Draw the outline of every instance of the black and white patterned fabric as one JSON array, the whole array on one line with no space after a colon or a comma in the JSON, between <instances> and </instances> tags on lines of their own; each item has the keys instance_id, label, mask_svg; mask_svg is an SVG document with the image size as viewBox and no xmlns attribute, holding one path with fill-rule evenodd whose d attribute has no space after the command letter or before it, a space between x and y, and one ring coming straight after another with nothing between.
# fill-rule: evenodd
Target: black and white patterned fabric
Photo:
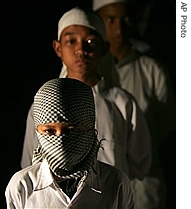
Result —
<instances>
[{"instance_id":1,"label":"black and white patterned fabric","mask_svg":"<svg viewBox=\"0 0 191 209\"><path fill-rule=\"evenodd\" d=\"M35 96L34 101L34 116L35 128L41 124L61 122L66 122L70 124L75 124L84 126L88 129L84 131L75 130L69 134L63 134L59 136L55 135L47 135L36 132L39 140L39 145L34 152L33 163L34 164L45 159L48 161L50 168L55 175L62 178L74 178L83 176L84 172L90 169L96 157L99 146L99 143L97 139L97 133L95 129L95 111L94 100L91 88L87 85L75 79L63 78L56 78L45 83L39 90Z\"/></svg>"}]
</instances>

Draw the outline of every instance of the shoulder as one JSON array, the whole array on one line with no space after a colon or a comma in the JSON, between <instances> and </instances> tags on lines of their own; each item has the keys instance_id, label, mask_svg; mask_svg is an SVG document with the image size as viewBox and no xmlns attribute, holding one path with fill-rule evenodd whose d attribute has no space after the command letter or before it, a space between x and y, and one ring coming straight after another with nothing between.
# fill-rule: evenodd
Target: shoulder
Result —
<instances>
[{"instance_id":1,"label":"shoulder","mask_svg":"<svg viewBox=\"0 0 191 209\"><path fill-rule=\"evenodd\" d=\"M135 107L136 110L137 106L137 101L135 97L129 92L126 90L119 87L113 87L108 90L106 98L111 102L113 103L123 112L125 108L127 110L128 108L128 113L130 109L132 112Z\"/></svg>"},{"instance_id":2,"label":"shoulder","mask_svg":"<svg viewBox=\"0 0 191 209\"><path fill-rule=\"evenodd\" d=\"M160 62L158 60L151 56L144 54L138 54L137 59L138 60L144 63L148 63L159 64Z\"/></svg>"},{"instance_id":3,"label":"shoulder","mask_svg":"<svg viewBox=\"0 0 191 209\"><path fill-rule=\"evenodd\" d=\"M110 180L112 179L119 182L130 182L129 178L125 172L120 170L117 168L113 166L103 162L99 161L97 161L97 163L101 176L107 176Z\"/></svg>"},{"instance_id":4,"label":"shoulder","mask_svg":"<svg viewBox=\"0 0 191 209\"><path fill-rule=\"evenodd\" d=\"M26 187L26 185L28 185L29 181L33 186L36 182L37 178L37 174L41 163L35 165L27 167L15 173L11 178L7 186L7 190L10 189L15 189L19 190L22 187Z\"/></svg>"},{"instance_id":5,"label":"shoulder","mask_svg":"<svg viewBox=\"0 0 191 209\"><path fill-rule=\"evenodd\" d=\"M137 58L136 62L137 61L142 65L140 66L145 66L149 68L147 69L158 71L162 71L162 72L166 70L166 65L162 63L162 62L155 58L147 55L141 55Z\"/></svg>"},{"instance_id":6,"label":"shoulder","mask_svg":"<svg viewBox=\"0 0 191 209\"><path fill-rule=\"evenodd\" d=\"M123 89L119 87L113 87L109 89L108 90L105 96L105 99L111 103L116 107L118 108L118 109L124 117L125 119L130 118L132 117L132 113L138 108L138 105L136 100L134 96L130 93L124 89Z\"/></svg>"},{"instance_id":7,"label":"shoulder","mask_svg":"<svg viewBox=\"0 0 191 209\"><path fill-rule=\"evenodd\" d=\"M105 163L98 161L98 176L100 180L100 184L102 185L102 189L108 192L112 191L117 193L120 192L122 193L124 197L129 197L133 195L132 185L131 184L130 179L124 171L120 170L115 167Z\"/></svg>"},{"instance_id":8,"label":"shoulder","mask_svg":"<svg viewBox=\"0 0 191 209\"><path fill-rule=\"evenodd\" d=\"M124 89L123 89L119 87L114 87L116 86L109 88L106 93L106 97L110 99L110 100L117 101L122 101L126 103L134 101L135 99L133 95Z\"/></svg>"}]
</instances>

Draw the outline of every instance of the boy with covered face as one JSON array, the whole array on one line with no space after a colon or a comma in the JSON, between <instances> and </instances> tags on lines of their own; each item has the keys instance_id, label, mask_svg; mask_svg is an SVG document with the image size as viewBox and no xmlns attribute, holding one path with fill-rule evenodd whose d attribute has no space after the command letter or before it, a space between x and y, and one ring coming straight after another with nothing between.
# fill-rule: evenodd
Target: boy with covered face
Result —
<instances>
[{"instance_id":1,"label":"boy with covered face","mask_svg":"<svg viewBox=\"0 0 191 209\"><path fill-rule=\"evenodd\" d=\"M39 89L34 98L33 112L34 116L35 130L39 143L38 149L36 149L34 156L34 165L28 167L14 174L7 186L6 191L6 196L7 208L76 208L80 209L89 208L101 209L118 208L130 209L134 208L134 198L133 193L129 179L126 174L111 166L96 160L97 154L100 144L97 138L97 130L95 130L95 107L93 94L91 88L79 80L68 78L56 78L47 82Z\"/></svg>"}]
</instances>

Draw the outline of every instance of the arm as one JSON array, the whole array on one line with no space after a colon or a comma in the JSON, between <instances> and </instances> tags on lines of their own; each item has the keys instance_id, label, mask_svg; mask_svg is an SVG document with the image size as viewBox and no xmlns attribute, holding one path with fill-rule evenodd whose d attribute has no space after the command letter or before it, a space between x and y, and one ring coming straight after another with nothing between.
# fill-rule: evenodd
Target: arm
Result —
<instances>
[{"instance_id":1,"label":"arm","mask_svg":"<svg viewBox=\"0 0 191 209\"><path fill-rule=\"evenodd\" d=\"M154 108L153 106L155 117L157 119L156 123L160 130L159 136L161 136L160 138L164 139L169 137L169 135L175 131L176 123L176 105L175 96L173 91L172 84L170 77L166 68L160 65L156 66L157 70L154 72L156 72L154 76L155 84L155 93L157 101L157 105L155 104Z\"/></svg>"},{"instance_id":2,"label":"arm","mask_svg":"<svg viewBox=\"0 0 191 209\"><path fill-rule=\"evenodd\" d=\"M8 184L5 191L5 196L7 209L15 209L24 208L23 203L22 205L22 200L21 193L22 189L18 186L18 179L15 179L15 175L13 175Z\"/></svg>"},{"instance_id":3,"label":"arm","mask_svg":"<svg viewBox=\"0 0 191 209\"><path fill-rule=\"evenodd\" d=\"M33 115L33 105L31 105L31 108L29 110L26 123L26 129L24 139L22 155L21 162L21 168L24 168L28 166L32 165L33 150L35 149L38 144L38 140L35 131L35 129Z\"/></svg>"},{"instance_id":4,"label":"arm","mask_svg":"<svg viewBox=\"0 0 191 209\"><path fill-rule=\"evenodd\" d=\"M136 205L135 194L130 181L126 174L124 173L122 176L122 181L120 186L120 190L122 191L119 192L118 201L118 208L123 209L135 209L136 207Z\"/></svg>"}]
</instances>

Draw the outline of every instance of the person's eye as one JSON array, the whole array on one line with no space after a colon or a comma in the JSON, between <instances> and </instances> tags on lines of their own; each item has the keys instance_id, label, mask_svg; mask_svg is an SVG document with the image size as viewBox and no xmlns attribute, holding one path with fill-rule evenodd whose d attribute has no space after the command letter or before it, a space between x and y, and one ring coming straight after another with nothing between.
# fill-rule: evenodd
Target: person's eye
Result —
<instances>
[{"instance_id":1,"label":"person's eye","mask_svg":"<svg viewBox=\"0 0 191 209\"><path fill-rule=\"evenodd\" d=\"M76 131L78 129L71 127L73 128L71 128L67 127L69 128L64 128L62 132L63 134L67 135L71 134L71 133ZM44 133L45 134L51 136L52 135L56 135L56 130L52 129L48 129L43 131Z\"/></svg>"},{"instance_id":2,"label":"person's eye","mask_svg":"<svg viewBox=\"0 0 191 209\"><path fill-rule=\"evenodd\" d=\"M63 130L63 134L67 135L71 133L73 130L73 128L64 128Z\"/></svg>"},{"instance_id":3,"label":"person's eye","mask_svg":"<svg viewBox=\"0 0 191 209\"><path fill-rule=\"evenodd\" d=\"M94 41L90 39L89 39L88 38L87 43L90 45L94 43Z\"/></svg>"},{"instance_id":4,"label":"person's eye","mask_svg":"<svg viewBox=\"0 0 191 209\"><path fill-rule=\"evenodd\" d=\"M112 19L114 18L108 17L104 20L106 21L104 22L113 23L114 20Z\"/></svg>"},{"instance_id":5,"label":"person's eye","mask_svg":"<svg viewBox=\"0 0 191 209\"><path fill-rule=\"evenodd\" d=\"M73 39L68 39L70 40L66 40L66 44L69 45L71 45L75 43L75 40Z\"/></svg>"},{"instance_id":6,"label":"person's eye","mask_svg":"<svg viewBox=\"0 0 191 209\"><path fill-rule=\"evenodd\" d=\"M46 129L48 130L44 130L44 132L45 134L50 136L51 135L55 135L56 131L53 129Z\"/></svg>"},{"instance_id":7,"label":"person's eye","mask_svg":"<svg viewBox=\"0 0 191 209\"><path fill-rule=\"evenodd\" d=\"M92 48L94 48L98 46L98 41L97 41L93 39L88 39L87 41L87 45Z\"/></svg>"},{"instance_id":8,"label":"person's eye","mask_svg":"<svg viewBox=\"0 0 191 209\"><path fill-rule=\"evenodd\" d=\"M126 25L130 25L130 21L129 17L124 17L124 19L123 20Z\"/></svg>"}]
</instances>

